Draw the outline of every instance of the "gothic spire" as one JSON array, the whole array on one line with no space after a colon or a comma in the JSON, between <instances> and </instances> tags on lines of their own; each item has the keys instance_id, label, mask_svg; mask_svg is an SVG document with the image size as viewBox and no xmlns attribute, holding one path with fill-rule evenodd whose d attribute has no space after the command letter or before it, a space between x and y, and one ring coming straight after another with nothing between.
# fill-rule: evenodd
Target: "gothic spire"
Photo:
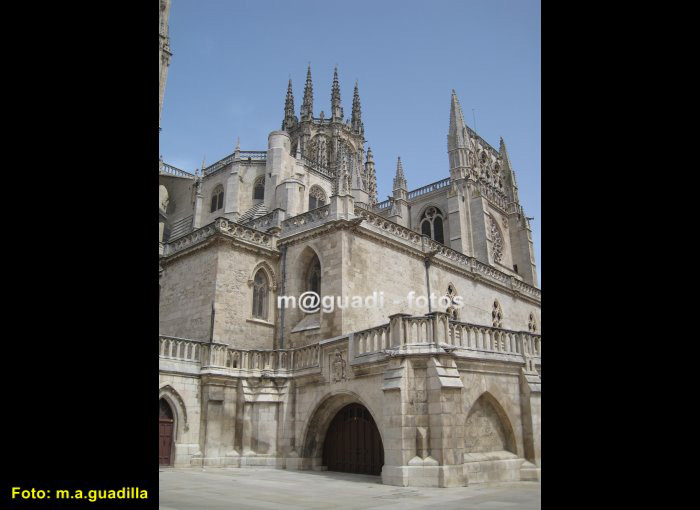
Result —
<instances>
[{"instance_id":1,"label":"gothic spire","mask_svg":"<svg viewBox=\"0 0 700 510\"><path fill-rule=\"evenodd\" d=\"M302 120L311 119L313 115L313 90L310 63L307 70L307 75L305 87L304 92L303 102L301 110L301 116Z\"/></svg>"},{"instance_id":2,"label":"gothic spire","mask_svg":"<svg viewBox=\"0 0 700 510\"><path fill-rule=\"evenodd\" d=\"M292 82L290 77L288 85L287 93L285 103L285 115L283 123L283 129L289 129L293 126L295 122L294 107L294 100L292 88Z\"/></svg>"},{"instance_id":3,"label":"gothic spire","mask_svg":"<svg viewBox=\"0 0 700 510\"><path fill-rule=\"evenodd\" d=\"M375 166L373 158L373 154L370 147L368 147L366 158L365 168L368 186L369 201L371 205L376 204L378 200L376 175Z\"/></svg>"},{"instance_id":4,"label":"gothic spire","mask_svg":"<svg viewBox=\"0 0 700 510\"><path fill-rule=\"evenodd\" d=\"M458 148L467 148L466 126L460 104L455 91L453 88L451 98L450 121L448 136L448 150L452 150Z\"/></svg>"},{"instance_id":5,"label":"gothic spire","mask_svg":"<svg viewBox=\"0 0 700 510\"><path fill-rule=\"evenodd\" d=\"M499 155L503 162L503 165L507 175L509 175L513 186L515 188L516 200L517 202L517 185L514 171L511 165L507 151L505 143L502 137L500 137Z\"/></svg>"},{"instance_id":6,"label":"gothic spire","mask_svg":"<svg viewBox=\"0 0 700 510\"><path fill-rule=\"evenodd\" d=\"M399 189L407 190L407 182L405 178L401 161L400 156L398 158L397 165L396 174L393 180L393 186L394 190Z\"/></svg>"},{"instance_id":7,"label":"gothic spire","mask_svg":"<svg viewBox=\"0 0 700 510\"><path fill-rule=\"evenodd\" d=\"M362 126L361 115L361 110L358 83L356 79L353 99L352 110L352 114L351 123L354 130L360 131Z\"/></svg>"},{"instance_id":8,"label":"gothic spire","mask_svg":"<svg viewBox=\"0 0 700 510\"><path fill-rule=\"evenodd\" d=\"M338 78L338 71L336 66L334 70L334 75L332 87L331 106L331 117L334 119L342 119L343 113L341 105L340 90Z\"/></svg>"}]
</instances>

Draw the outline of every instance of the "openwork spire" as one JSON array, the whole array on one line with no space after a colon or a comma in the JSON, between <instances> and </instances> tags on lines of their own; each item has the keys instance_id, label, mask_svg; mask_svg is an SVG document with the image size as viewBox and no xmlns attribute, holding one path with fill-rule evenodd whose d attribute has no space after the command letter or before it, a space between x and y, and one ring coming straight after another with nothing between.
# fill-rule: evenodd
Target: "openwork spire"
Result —
<instances>
[{"instance_id":1,"label":"openwork spire","mask_svg":"<svg viewBox=\"0 0 700 510\"><path fill-rule=\"evenodd\" d=\"M287 130L293 127L295 123L294 106L294 100L292 86L292 81L290 77L288 85L287 93L285 103L285 115L282 128Z\"/></svg>"},{"instance_id":2,"label":"openwork spire","mask_svg":"<svg viewBox=\"0 0 700 510\"><path fill-rule=\"evenodd\" d=\"M341 105L340 89L339 85L338 76L338 71L336 66L334 70L334 75L332 87L331 106L331 112L332 118L337 119L341 119L343 116L343 111Z\"/></svg>"},{"instance_id":3,"label":"openwork spire","mask_svg":"<svg viewBox=\"0 0 700 510\"><path fill-rule=\"evenodd\" d=\"M361 114L361 110L359 94L358 82L356 80L355 84L353 100L352 107L352 114L351 123L354 130L360 131L362 128Z\"/></svg>"},{"instance_id":4,"label":"openwork spire","mask_svg":"<svg viewBox=\"0 0 700 510\"><path fill-rule=\"evenodd\" d=\"M407 182L405 178L401 161L400 156L398 157L396 173L395 177L393 181L393 186L394 190L399 189L407 190Z\"/></svg>"},{"instance_id":5,"label":"openwork spire","mask_svg":"<svg viewBox=\"0 0 700 510\"><path fill-rule=\"evenodd\" d=\"M365 168L368 192L370 205L375 205L378 201L377 185L376 176L375 166L373 158L373 154L370 147L368 147L366 158Z\"/></svg>"},{"instance_id":6,"label":"openwork spire","mask_svg":"<svg viewBox=\"0 0 700 510\"><path fill-rule=\"evenodd\" d=\"M305 84L303 102L301 110L301 116L302 120L312 119L313 113L313 86L312 81L310 63L307 70L306 84Z\"/></svg>"},{"instance_id":7,"label":"openwork spire","mask_svg":"<svg viewBox=\"0 0 700 510\"><path fill-rule=\"evenodd\" d=\"M460 104L455 91L453 88L451 98L450 121L448 136L448 150L459 148L467 148L467 144L466 127L464 118Z\"/></svg>"}]
</instances>

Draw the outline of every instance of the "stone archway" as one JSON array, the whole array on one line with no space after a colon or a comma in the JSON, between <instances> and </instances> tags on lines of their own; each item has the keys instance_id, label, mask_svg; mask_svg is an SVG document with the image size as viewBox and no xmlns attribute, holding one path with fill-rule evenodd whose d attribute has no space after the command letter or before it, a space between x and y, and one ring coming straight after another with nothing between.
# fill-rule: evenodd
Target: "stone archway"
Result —
<instances>
[{"instance_id":1,"label":"stone archway","mask_svg":"<svg viewBox=\"0 0 700 510\"><path fill-rule=\"evenodd\" d=\"M322 456L324 465L331 471L336 471L380 476L384 461L383 446L378 429L370 413L364 405L353 403L344 407L335 415L328 428L324 442Z\"/></svg>"},{"instance_id":2,"label":"stone archway","mask_svg":"<svg viewBox=\"0 0 700 510\"><path fill-rule=\"evenodd\" d=\"M175 423L173 410L169 404L164 398L159 399L159 465L169 466L173 464L174 458L174 437Z\"/></svg>"},{"instance_id":3,"label":"stone archway","mask_svg":"<svg viewBox=\"0 0 700 510\"><path fill-rule=\"evenodd\" d=\"M472 453L482 453L494 451L505 451L513 453L517 452L514 432L509 419L500 404L489 392L485 392L478 398L469 411L465 426L465 452Z\"/></svg>"},{"instance_id":4,"label":"stone archway","mask_svg":"<svg viewBox=\"0 0 700 510\"><path fill-rule=\"evenodd\" d=\"M327 438L331 441L337 440L344 433L341 422L354 418L358 418L358 425L363 425L355 427L355 433L362 427L364 435L362 446L358 444L354 448L362 448L360 458L348 464L356 466L356 471L347 471L359 473L362 466L368 466L372 468L366 471L370 474L380 474L384 457L384 448L380 430L370 408L356 393L342 391L329 395L320 401L310 416L302 442L301 456L313 466L328 466L323 462L329 460L328 455L323 456ZM345 432L353 434L347 423ZM334 453L343 455L343 450L339 449ZM338 422L333 423L339 415ZM367 454L364 450L371 450Z\"/></svg>"}]
</instances>

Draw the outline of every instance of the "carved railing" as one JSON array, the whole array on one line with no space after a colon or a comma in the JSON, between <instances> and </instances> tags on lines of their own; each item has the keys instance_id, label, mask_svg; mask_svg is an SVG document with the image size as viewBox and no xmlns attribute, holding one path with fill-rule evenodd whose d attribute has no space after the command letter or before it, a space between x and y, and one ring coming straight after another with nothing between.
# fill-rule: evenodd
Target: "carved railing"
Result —
<instances>
[{"instance_id":1,"label":"carved railing","mask_svg":"<svg viewBox=\"0 0 700 510\"><path fill-rule=\"evenodd\" d=\"M434 312L424 316L413 316L406 314L395 314L390 317L390 323L357 332L352 335L353 348L355 359L377 353L393 353L454 352L456 356L469 357L478 357L483 353L488 353L491 359L504 359L508 361L527 362L529 358L541 359L541 335L451 320L448 314L441 312Z\"/></svg>"},{"instance_id":2,"label":"carved railing","mask_svg":"<svg viewBox=\"0 0 700 510\"><path fill-rule=\"evenodd\" d=\"M404 240L418 247L422 247L422 235L408 228L404 227L381 216L367 210L360 208L358 208L354 211L357 216L362 218L370 225L372 225L393 236Z\"/></svg>"},{"instance_id":3,"label":"carved railing","mask_svg":"<svg viewBox=\"0 0 700 510\"><path fill-rule=\"evenodd\" d=\"M271 228L276 227L280 227L281 222L284 217L284 210L278 208L263 216L245 221L241 224L247 227L262 231L266 231Z\"/></svg>"},{"instance_id":4,"label":"carved railing","mask_svg":"<svg viewBox=\"0 0 700 510\"><path fill-rule=\"evenodd\" d=\"M464 267L472 272L480 275L491 281L495 282L536 299L541 301L541 290L525 283L513 276L499 270L487 264L482 263L475 258L463 254L431 239L423 235L423 241L424 251L434 253L438 260L443 259Z\"/></svg>"},{"instance_id":5,"label":"carved railing","mask_svg":"<svg viewBox=\"0 0 700 510\"><path fill-rule=\"evenodd\" d=\"M203 171L203 175L208 175L235 161L236 154L235 152L208 166ZM240 161L265 161L267 156L267 151L239 151L238 153Z\"/></svg>"},{"instance_id":6,"label":"carved railing","mask_svg":"<svg viewBox=\"0 0 700 510\"><path fill-rule=\"evenodd\" d=\"M377 327L371 328L354 333L355 351L356 356L361 356L372 353L381 352L391 347L390 328L390 324L388 323Z\"/></svg>"},{"instance_id":7,"label":"carved railing","mask_svg":"<svg viewBox=\"0 0 700 510\"><path fill-rule=\"evenodd\" d=\"M159 164L159 172L179 177L194 178L194 174L190 173L168 164L164 162L160 161Z\"/></svg>"},{"instance_id":8,"label":"carved railing","mask_svg":"<svg viewBox=\"0 0 700 510\"><path fill-rule=\"evenodd\" d=\"M389 199L382 202L377 203L374 207L379 210L386 209L390 207L391 207L392 200L390 199Z\"/></svg>"},{"instance_id":9,"label":"carved railing","mask_svg":"<svg viewBox=\"0 0 700 510\"><path fill-rule=\"evenodd\" d=\"M168 243L164 252L166 257L204 241L218 233L223 233L236 239L240 240L273 250L276 250L276 237L272 235L231 221L223 218L218 218L214 222L195 230Z\"/></svg>"},{"instance_id":10,"label":"carved railing","mask_svg":"<svg viewBox=\"0 0 700 510\"><path fill-rule=\"evenodd\" d=\"M225 344L214 342L204 342L160 335L159 340L159 357L165 360L187 361L201 364L202 368L231 369L250 371L282 372L320 367L320 346L317 344L285 350L245 349L232 348Z\"/></svg>"},{"instance_id":11,"label":"carved railing","mask_svg":"<svg viewBox=\"0 0 700 510\"><path fill-rule=\"evenodd\" d=\"M200 362L201 347L202 343L197 341L165 336L159 336L159 357L166 359L173 360L196 362Z\"/></svg>"},{"instance_id":12,"label":"carved railing","mask_svg":"<svg viewBox=\"0 0 700 510\"><path fill-rule=\"evenodd\" d=\"M246 160L265 161L267 157L267 151L239 151L241 161L242 160Z\"/></svg>"},{"instance_id":13,"label":"carved railing","mask_svg":"<svg viewBox=\"0 0 700 510\"><path fill-rule=\"evenodd\" d=\"M295 370L316 367L320 367L320 348L319 344L314 344L308 346L292 349L290 358L291 368Z\"/></svg>"},{"instance_id":14,"label":"carved railing","mask_svg":"<svg viewBox=\"0 0 700 510\"><path fill-rule=\"evenodd\" d=\"M281 222L282 235L306 228L310 228L316 225L322 224L330 214L330 204L326 205L287 219Z\"/></svg>"},{"instance_id":15,"label":"carved railing","mask_svg":"<svg viewBox=\"0 0 700 510\"><path fill-rule=\"evenodd\" d=\"M450 185L451 178L448 178L435 182L417 189L409 192L407 196L409 200L438 190L446 187Z\"/></svg>"}]
</instances>

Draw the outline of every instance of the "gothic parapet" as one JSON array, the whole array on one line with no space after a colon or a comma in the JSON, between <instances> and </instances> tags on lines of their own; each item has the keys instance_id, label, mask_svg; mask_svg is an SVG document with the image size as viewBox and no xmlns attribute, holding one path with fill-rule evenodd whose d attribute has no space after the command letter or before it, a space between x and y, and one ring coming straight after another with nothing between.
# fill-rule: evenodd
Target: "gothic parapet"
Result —
<instances>
[{"instance_id":1,"label":"gothic parapet","mask_svg":"<svg viewBox=\"0 0 700 510\"><path fill-rule=\"evenodd\" d=\"M271 233L265 232L239 224L224 218L219 218L213 222L178 238L164 247L164 256L169 257L180 253L190 248L197 246L202 246L210 239L218 235L233 240L243 247L254 248L263 248L272 252L277 252L277 236Z\"/></svg>"},{"instance_id":2,"label":"gothic parapet","mask_svg":"<svg viewBox=\"0 0 700 510\"><path fill-rule=\"evenodd\" d=\"M539 302L541 298L541 290L527 284L513 276L481 262L474 258L459 252L401 225L363 208L355 207L355 216L363 219L363 225L378 233L385 235L423 253L431 253L434 261L441 262L460 269L475 277L480 278L487 282L503 287L526 298Z\"/></svg>"},{"instance_id":3,"label":"gothic parapet","mask_svg":"<svg viewBox=\"0 0 700 510\"><path fill-rule=\"evenodd\" d=\"M521 365L524 374L534 381L538 375L537 368L541 363L541 335L450 320L446 313L434 312L424 316L413 316L406 314L391 315L389 323L348 334L352 366L387 360L391 358L416 355L435 355L466 359L500 361ZM320 343L292 349L265 350L261 349L237 349L224 344L159 336L159 356L162 361L195 364L202 368L232 375L285 377L302 373L320 372Z\"/></svg>"}]
</instances>

